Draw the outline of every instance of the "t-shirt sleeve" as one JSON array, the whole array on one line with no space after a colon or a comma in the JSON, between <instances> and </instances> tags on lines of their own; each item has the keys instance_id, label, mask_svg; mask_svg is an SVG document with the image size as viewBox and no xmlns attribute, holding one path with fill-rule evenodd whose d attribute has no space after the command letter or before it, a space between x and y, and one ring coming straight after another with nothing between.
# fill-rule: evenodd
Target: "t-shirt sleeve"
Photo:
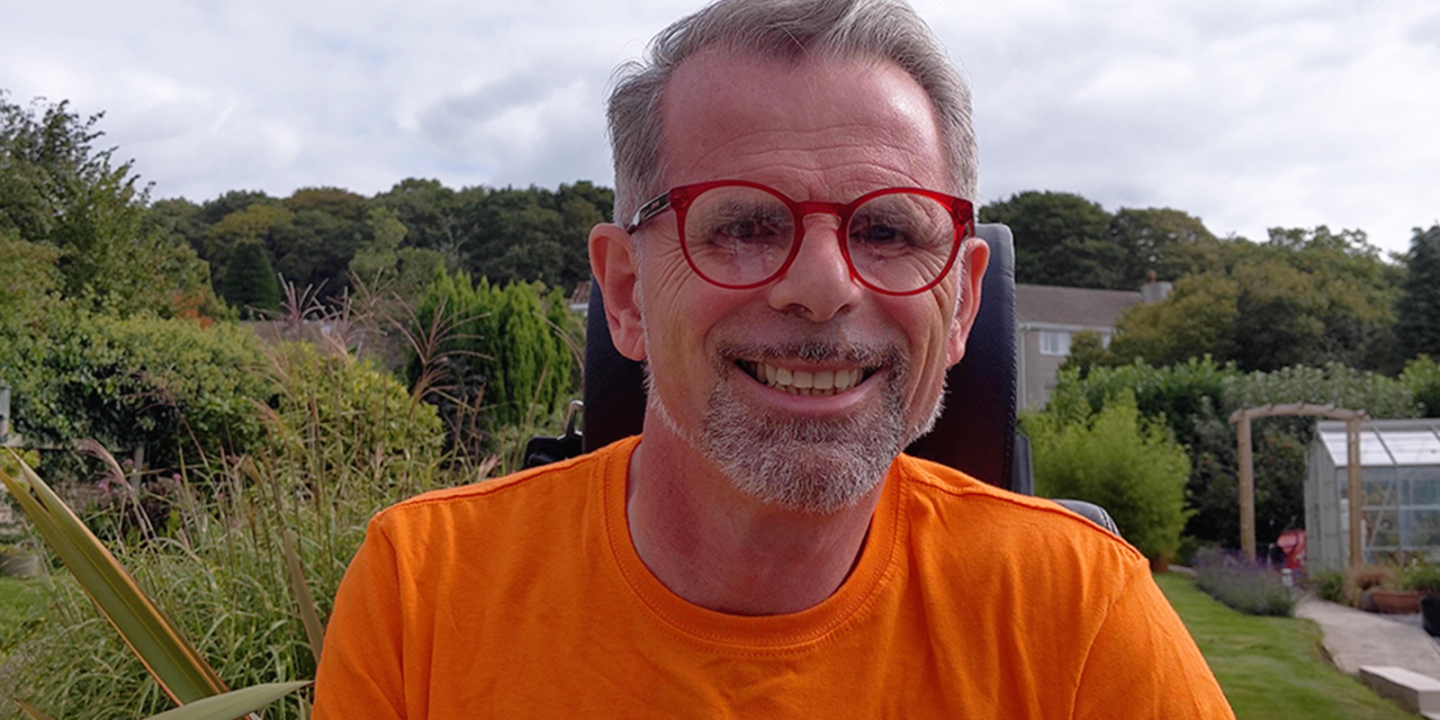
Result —
<instances>
[{"instance_id":1,"label":"t-shirt sleeve","mask_svg":"<svg viewBox=\"0 0 1440 720\"><path fill-rule=\"evenodd\" d=\"M324 639L322 657L317 671L314 713L315 720L398 720L406 717L402 667L402 604L394 548L379 521L371 521L363 545L350 564L339 587Z\"/></svg>"},{"instance_id":2,"label":"t-shirt sleeve","mask_svg":"<svg viewBox=\"0 0 1440 720\"><path fill-rule=\"evenodd\" d=\"M1075 719L1145 718L1234 720L1233 712L1195 642L1146 569L1137 565L1113 602L1088 653L1076 698Z\"/></svg>"}]
</instances>

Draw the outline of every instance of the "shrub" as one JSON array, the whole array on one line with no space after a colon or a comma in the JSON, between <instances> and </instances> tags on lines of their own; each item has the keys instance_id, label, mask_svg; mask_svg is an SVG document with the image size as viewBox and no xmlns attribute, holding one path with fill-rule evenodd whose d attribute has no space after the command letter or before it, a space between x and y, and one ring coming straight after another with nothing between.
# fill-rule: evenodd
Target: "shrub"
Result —
<instances>
[{"instance_id":1,"label":"shrub","mask_svg":"<svg viewBox=\"0 0 1440 720\"><path fill-rule=\"evenodd\" d=\"M1183 448L1176 444L1168 428L1160 423L1141 420L1132 395L1124 394L1106 404L1098 414L1066 420L1051 414L1027 415L1022 422L1032 441L1036 493L1048 497L1066 497L1090 501L1103 506L1114 518L1122 536L1148 557L1173 558L1179 546L1180 533L1186 520L1184 484L1191 468Z\"/></svg>"},{"instance_id":2,"label":"shrub","mask_svg":"<svg viewBox=\"0 0 1440 720\"><path fill-rule=\"evenodd\" d=\"M1309 574L1308 585L1324 600L1336 603L1346 603L1344 587L1345 583L1345 574L1339 570L1321 570Z\"/></svg>"},{"instance_id":3,"label":"shrub","mask_svg":"<svg viewBox=\"0 0 1440 720\"><path fill-rule=\"evenodd\" d=\"M34 444L63 446L82 438L93 438L109 448L127 451L144 446L146 463L154 469L179 467L182 461L196 464L223 451L244 452L262 437L262 428L253 411L253 402L269 402L276 389L264 370L263 345L249 329L222 322L205 329L199 321L141 316L122 318L61 309L15 342L25 349L9 357L15 430Z\"/></svg>"},{"instance_id":4,"label":"shrub","mask_svg":"<svg viewBox=\"0 0 1440 720\"><path fill-rule=\"evenodd\" d=\"M536 415L554 414L574 390L576 358L570 343L579 336L579 323L570 312L564 296L555 291L542 298L542 285L514 283L499 288L483 278L474 286L465 272L452 275L441 275L428 289L415 314L412 337L425 336L438 326L448 330L433 356L444 358L446 381L426 398L439 406L455 437L462 445L466 411L478 408L483 412L483 429L492 432L501 427L522 424ZM418 356L410 365L410 382L417 383L428 369Z\"/></svg>"},{"instance_id":5,"label":"shrub","mask_svg":"<svg viewBox=\"0 0 1440 720\"><path fill-rule=\"evenodd\" d=\"M1433 363L1418 361L1398 380L1332 363L1322 368L1292 367L1266 373L1243 373L1231 364L1222 366L1207 358L1196 358L1168 367L1153 367L1141 361L1118 367L1093 366L1085 377L1075 369L1062 372L1045 413L1063 418L1083 418L1099 412L1114 396L1133 391L1136 406L1145 418L1169 425L1177 442L1186 448L1192 464L1187 487L1189 507L1195 511L1183 531L1203 542L1239 545L1236 428L1227 421L1233 410L1249 406L1306 402L1367 409L1373 417L1416 417L1430 392L1439 397L1440 376ZM1314 433L1314 417L1280 417L1263 419L1254 424L1257 540L1262 546L1303 520L1304 453Z\"/></svg>"},{"instance_id":6,"label":"shrub","mask_svg":"<svg viewBox=\"0 0 1440 720\"><path fill-rule=\"evenodd\" d=\"M1374 588L1393 588L1397 586L1397 574L1395 568L1381 565L1366 564L1347 568L1344 572L1343 591L1343 597L1348 604L1358 607L1361 595L1367 590Z\"/></svg>"},{"instance_id":7,"label":"shrub","mask_svg":"<svg viewBox=\"0 0 1440 720\"><path fill-rule=\"evenodd\" d=\"M1422 355L1407 363L1399 378L1400 382L1413 397L1421 415L1425 417L1440 417L1440 365L1427 355Z\"/></svg>"},{"instance_id":8,"label":"shrub","mask_svg":"<svg viewBox=\"0 0 1440 720\"><path fill-rule=\"evenodd\" d=\"M1402 572L1400 578L1401 588L1417 591L1425 595L1434 596L1440 596L1440 566L1424 563L1407 566Z\"/></svg>"},{"instance_id":9,"label":"shrub","mask_svg":"<svg viewBox=\"0 0 1440 720\"><path fill-rule=\"evenodd\" d=\"M443 427L432 406L412 401L399 381L345 355L321 353L307 344L290 344L275 348L273 381L279 390L275 408L251 407L262 416L266 441L250 455L193 468L171 497L171 531L147 543L115 544L111 550L231 687L314 677L315 661L286 578L282 537L290 532L321 617L328 616L340 578L364 536L367 521L381 508L421 491L468 478L442 472ZM47 622L9 656L0 675L0 694L25 699L55 717L89 720L142 717L170 708L169 700L67 574L57 578L54 604ZM268 711L271 718L304 718L298 700L292 697ZM218 491L208 495L195 489L202 478Z\"/></svg>"},{"instance_id":10,"label":"shrub","mask_svg":"<svg viewBox=\"0 0 1440 720\"><path fill-rule=\"evenodd\" d=\"M1279 574L1263 566L1247 562L1232 554L1212 549L1198 552L1194 562L1197 586L1225 605L1244 613L1265 616L1292 616L1297 599L1285 585Z\"/></svg>"}]
</instances>

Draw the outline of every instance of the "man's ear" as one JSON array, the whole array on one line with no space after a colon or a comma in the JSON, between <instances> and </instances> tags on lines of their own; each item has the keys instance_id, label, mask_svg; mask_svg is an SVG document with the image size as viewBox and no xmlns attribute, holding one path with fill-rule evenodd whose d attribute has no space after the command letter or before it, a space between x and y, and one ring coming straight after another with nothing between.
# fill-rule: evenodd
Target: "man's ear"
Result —
<instances>
[{"instance_id":1,"label":"man's ear","mask_svg":"<svg viewBox=\"0 0 1440 720\"><path fill-rule=\"evenodd\" d=\"M646 354L642 325L638 281L638 255L632 239L624 229L614 224L602 223L592 228L589 238L589 253L593 274L603 294L606 319L614 346L621 355L635 361L644 361Z\"/></svg>"},{"instance_id":2,"label":"man's ear","mask_svg":"<svg viewBox=\"0 0 1440 720\"><path fill-rule=\"evenodd\" d=\"M988 266L989 254L988 244L976 236L966 240L962 246L960 257L957 261L963 274L961 280L962 294L957 305L955 321L951 328L947 352L947 366L953 366L963 358L969 333L973 327L980 306L983 277Z\"/></svg>"}]
</instances>

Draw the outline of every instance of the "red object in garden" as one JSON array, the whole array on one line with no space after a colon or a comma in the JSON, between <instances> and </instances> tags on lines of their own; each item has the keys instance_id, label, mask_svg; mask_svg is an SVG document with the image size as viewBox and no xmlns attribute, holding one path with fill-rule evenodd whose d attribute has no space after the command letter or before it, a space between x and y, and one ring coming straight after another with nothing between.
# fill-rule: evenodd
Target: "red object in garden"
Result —
<instances>
[{"instance_id":1,"label":"red object in garden","mask_svg":"<svg viewBox=\"0 0 1440 720\"><path fill-rule=\"evenodd\" d=\"M1306 532L1303 528L1284 531L1275 542L1285 552L1285 567L1294 570L1301 570L1305 564L1306 556Z\"/></svg>"}]
</instances>

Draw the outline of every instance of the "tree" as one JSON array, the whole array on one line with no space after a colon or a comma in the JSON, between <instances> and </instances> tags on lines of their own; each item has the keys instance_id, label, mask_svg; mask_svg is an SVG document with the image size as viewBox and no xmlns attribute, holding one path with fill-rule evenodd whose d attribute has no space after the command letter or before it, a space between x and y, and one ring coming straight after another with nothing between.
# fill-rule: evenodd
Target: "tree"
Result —
<instances>
[{"instance_id":1,"label":"tree","mask_svg":"<svg viewBox=\"0 0 1440 720\"><path fill-rule=\"evenodd\" d=\"M461 249L462 239L457 210L457 193L436 180L406 178L385 193L376 196L371 203L396 211L399 220L408 228L407 238L412 246L440 252L447 265L454 268L461 268L463 255Z\"/></svg>"},{"instance_id":2,"label":"tree","mask_svg":"<svg viewBox=\"0 0 1440 720\"><path fill-rule=\"evenodd\" d=\"M1198 219L1178 210L1167 208L1131 209L1122 207L1111 219L1108 229L1109 239L1119 248L1122 264L1119 274L1119 289L1135 289L1147 282L1147 272L1153 269L1159 279L1172 281L1184 276L1223 269L1221 242Z\"/></svg>"},{"instance_id":3,"label":"tree","mask_svg":"<svg viewBox=\"0 0 1440 720\"><path fill-rule=\"evenodd\" d=\"M1100 205L1072 193L1027 191L980 208L979 222L995 222L1007 224L1015 235L1016 282L1086 288L1121 288L1122 255L1119 249L1108 237L1107 229L1112 218Z\"/></svg>"},{"instance_id":4,"label":"tree","mask_svg":"<svg viewBox=\"0 0 1440 720\"><path fill-rule=\"evenodd\" d=\"M1112 364L1113 356L1109 353L1100 334L1091 330L1082 330L1072 336L1069 353L1058 369L1062 373L1073 368L1082 379L1088 375L1091 368L1099 365Z\"/></svg>"},{"instance_id":5,"label":"tree","mask_svg":"<svg viewBox=\"0 0 1440 720\"><path fill-rule=\"evenodd\" d=\"M1270 242L1260 249L1282 259L1304 275L1307 282L1313 286L1323 305L1316 310L1316 317L1324 326L1314 357L1306 360L1308 364L1318 365L1333 361L1392 374L1400 370L1404 360L1395 331L1396 309L1403 283L1404 267L1382 259L1380 249L1369 244L1366 234L1358 229L1333 232L1324 225L1309 229L1270 228Z\"/></svg>"},{"instance_id":6,"label":"tree","mask_svg":"<svg viewBox=\"0 0 1440 720\"><path fill-rule=\"evenodd\" d=\"M52 247L22 240L14 231L0 230L0 291L0 333L7 329L16 330L42 317L45 307L53 298L52 293L58 285L59 273L56 265L60 253Z\"/></svg>"},{"instance_id":7,"label":"tree","mask_svg":"<svg viewBox=\"0 0 1440 720\"><path fill-rule=\"evenodd\" d=\"M57 250L58 292L68 300L96 310L125 314L148 311L167 316L175 314L174 297L210 294L208 271L188 246L147 223L148 189L139 185L130 162L113 164L113 149L99 150L93 144L104 134L97 129L102 114L84 119L70 111L66 102L46 106L38 101L27 108L10 103L6 94L0 90L0 234Z\"/></svg>"},{"instance_id":8,"label":"tree","mask_svg":"<svg viewBox=\"0 0 1440 720\"><path fill-rule=\"evenodd\" d=\"M1398 371L1393 309L1398 290L1398 269L1384 262L1359 230L1333 233L1322 225L1312 230L1272 228L1270 242L1261 245L1240 238L1217 243L1221 267L1177 280L1170 296L1160 304L1134 306L1121 318L1111 351L1121 363L1139 357L1156 364L1168 364L1207 354L1222 362L1233 360L1247 370L1274 370L1293 365L1318 366L1333 362L1388 372ZM1194 247L1209 248L1202 239Z\"/></svg>"},{"instance_id":9,"label":"tree","mask_svg":"<svg viewBox=\"0 0 1440 720\"><path fill-rule=\"evenodd\" d=\"M474 424L466 415L479 406L484 408L483 429L491 431L554 412L572 387L574 357L564 335L578 330L562 296L553 291L547 298L536 283L511 283L502 287L482 278L474 285L464 271L452 275L442 274L431 283L417 309L412 335L425 337L433 327L450 328L431 363L443 357L446 390L428 394L427 399L436 403L450 427L451 442L475 450ZM416 357L408 370L412 384L419 383L431 368L422 366L423 359Z\"/></svg>"},{"instance_id":10,"label":"tree","mask_svg":"<svg viewBox=\"0 0 1440 720\"><path fill-rule=\"evenodd\" d=\"M273 310L279 307L281 297L276 275L269 263L262 246L256 241L245 241L236 246L225 277L224 296L227 301L241 310L242 314L253 315L255 311Z\"/></svg>"},{"instance_id":11,"label":"tree","mask_svg":"<svg viewBox=\"0 0 1440 720\"><path fill-rule=\"evenodd\" d=\"M1406 354L1411 357L1424 354L1440 358L1440 223L1427 230L1415 228L1410 250L1405 258L1408 271L1403 287L1403 294L1398 305L1398 321L1397 334L1402 340Z\"/></svg>"},{"instance_id":12,"label":"tree","mask_svg":"<svg viewBox=\"0 0 1440 720\"><path fill-rule=\"evenodd\" d=\"M1234 357L1236 350L1236 323L1238 316L1239 284L1216 271L1183 278L1176 282L1170 295L1162 303L1134 305L1117 322L1117 334L1111 344L1110 352L1117 362L1128 363L1139 357L1152 364L1167 365L1183 362L1188 358L1208 356L1224 361Z\"/></svg>"},{"instance_id":13,"label":"tree","mask_svg":"<svg viewBox=\"0 0 1440 720\"><path fill-rule=\"evenodd\" d=\"M398 218L398 213L388 208L376 208L369 211L367 225L371 233L371 238L360 246L349 262L349 273L362 282L373 287L396 279L399 259L397 252L407 233L407 228Z\"/></svg>"},{"instance_id":14,"label":"tree","mask_svg":"<svg viewBox=\"0 0 1440 720\"><path fill-rule=\"evenodd\" d=\"M1236 302L1235 351L1233 357L1242 368L1250 370L1274 370L1297 364L1319 364L1321 343L1325 328L1322 316L1327 304L1309 277L1280 260L1272 259L1238 267L1234 275L1240 291Z\"/></svg>"}]
</instances>

